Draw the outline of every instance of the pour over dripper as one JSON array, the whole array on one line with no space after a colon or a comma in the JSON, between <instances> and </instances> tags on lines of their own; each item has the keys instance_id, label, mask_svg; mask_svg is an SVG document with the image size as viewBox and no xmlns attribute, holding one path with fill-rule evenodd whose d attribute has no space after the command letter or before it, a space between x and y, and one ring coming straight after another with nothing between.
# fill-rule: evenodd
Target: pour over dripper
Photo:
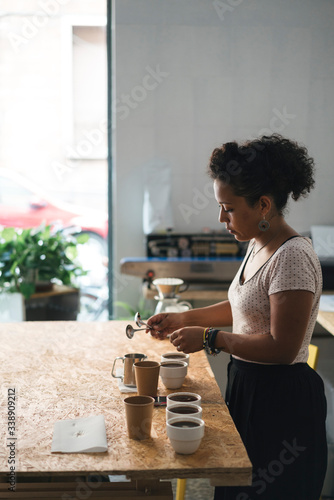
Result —
<instances>
[{"instance_id":1,"label":"pour over dripper","mask_svg":"<svg viewBox=\"0 0 334 500\"><path fill-rule=\"evenodd\" d=\"M182 279L178 278L159 278L152 281L152 283L159 293L160 294L154 298L159 301L155 310L155 314L156 314L170 310L170 312L178 312L182 310L192 308L191 304L187 302L178 303L179 296L177 294L178 292L182 293L188 288L188 284L185 283Z\"/></svg>"},{"instance_id":2,"label":"pour over dripper","mask_svg":"<svg viewBox=\"0 0 334 500\"><path fill-rule=\"evenodd\" d=\"M158 291L160 299L169 298L175 298L177 293L180 292L180 293L184 291L188 288L188 284L184 283L183 279L177 278L160 278L153 280L152 283Z\"/></svg>"}]
</instances>

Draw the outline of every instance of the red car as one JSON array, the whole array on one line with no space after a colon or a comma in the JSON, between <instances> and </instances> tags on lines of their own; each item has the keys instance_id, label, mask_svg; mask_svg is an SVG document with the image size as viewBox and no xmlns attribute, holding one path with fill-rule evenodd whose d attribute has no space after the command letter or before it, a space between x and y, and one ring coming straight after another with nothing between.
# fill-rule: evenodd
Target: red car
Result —
<instances>
[{"instance_id":1,"label":"red car","mask_svg":"<svg viewBox=\"0 0 334 500\"><path fill-rule=\"evenodd\" d=\"M58 225L62 227L77 226L84 232L89 232L92 236L105 242L108 234L108 219L107 214L102 211L96 210L89 208L84 208L61 201L52 199L44 194L45 193L32 182L15 172L6 169L0 168L0 225L8 227L28 228L37 226L44 222L48 225Z\"/></svg>"},{"instance_id":2,"label":"red car","mask_svg":"<svg viewBox=\"0 0 334 500\"><path fill-rule=\"evenodd\" d=\"M89 275L86 279L87 284L99 285L105 282L108 226L108 218L105 212L88 208L84 208L61 201L52 199L33 183L16 172L2 168L0 168L0 226L6 227L25 228L36 227L43 223L59 228L75 228L74 233L88 233L90 237L88 242L79 249L79 258L84 268L89 271Z\"/></svg>"}]
</instances>

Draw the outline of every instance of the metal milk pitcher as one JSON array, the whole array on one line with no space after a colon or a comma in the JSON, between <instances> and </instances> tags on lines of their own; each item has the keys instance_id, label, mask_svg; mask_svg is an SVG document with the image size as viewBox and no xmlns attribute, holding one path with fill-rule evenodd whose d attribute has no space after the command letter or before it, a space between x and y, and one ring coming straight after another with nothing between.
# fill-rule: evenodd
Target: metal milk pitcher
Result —
<instances>
[{"instance_id":1,"label":"metal milk pitcher","mask_svg":"<svg viewBox=\"0 0 334 500\"><path fill-rule=\"evenodd\" d=\"M136 353L131 353L123 356L117 357L115 358L111 374L115 378L121 378L125 386L136 387L136 384L134 368L134 363L142 361L148 357L144 354ZM124 373L120 375L116 375L115 371L116 369L116 363L119 359L123 361L124 369Z\"/></svg>"}]
</instances>

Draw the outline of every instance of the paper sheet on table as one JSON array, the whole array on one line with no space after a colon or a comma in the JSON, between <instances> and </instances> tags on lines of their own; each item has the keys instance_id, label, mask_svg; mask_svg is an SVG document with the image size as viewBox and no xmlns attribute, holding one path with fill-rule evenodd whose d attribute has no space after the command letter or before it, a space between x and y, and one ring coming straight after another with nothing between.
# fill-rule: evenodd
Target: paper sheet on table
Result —
<instances>
[{"instance_id":1,"label":"paper sheet on table","mask_svg":"<svg viewBox=\"0 0 334 500\"><path fill-rule=\"evenodd\" d=\"M137 392L137 388L135 385L134 387L126 386L121 378L118 378L118 386L121 393L135 393ZM116 375L118 376L123 375L124 370L120 369L122 368L117 368L116 371Z\"/></svg>"},{"instance_id":2,"label":"paper sheet on table","mask_svg":"<svg viewBox=\"0 0 334 500\"><path fill-rule=\"evenodd\" d=\"M71 419L55 422L54 427L53 438L51 452L73 453L90 452L105 452L108 448L106 434L104 415L99 415L83 418Z\"/></svg>"},{"instance_id":3,"label":"paper sheet on table","mask_svg":"<svg viewBox=\"0 0 334 500\"><path fill-rule=\"evenodd\" d=\"M319 308L321 311L334 312L334 295L323 295L320 297L320 301Z\"/></svg>"}]
</instances>

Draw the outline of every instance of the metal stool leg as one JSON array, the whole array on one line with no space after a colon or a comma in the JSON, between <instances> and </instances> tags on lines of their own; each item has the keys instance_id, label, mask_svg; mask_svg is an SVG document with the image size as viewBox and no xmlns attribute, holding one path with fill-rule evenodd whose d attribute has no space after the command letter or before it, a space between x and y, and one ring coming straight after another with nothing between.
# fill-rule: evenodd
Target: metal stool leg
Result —
<instances>
[{"instance_id":1,"label":"metal stool leg","mask_svg":"<svg viewBox=\"0 0 334 500\"><path fill-rule=\"evenodd\" d=\"M177 479L176 499L177 500L184 500L185 496L186 486L186 479Z\"/></svg>"}]
</instances>

